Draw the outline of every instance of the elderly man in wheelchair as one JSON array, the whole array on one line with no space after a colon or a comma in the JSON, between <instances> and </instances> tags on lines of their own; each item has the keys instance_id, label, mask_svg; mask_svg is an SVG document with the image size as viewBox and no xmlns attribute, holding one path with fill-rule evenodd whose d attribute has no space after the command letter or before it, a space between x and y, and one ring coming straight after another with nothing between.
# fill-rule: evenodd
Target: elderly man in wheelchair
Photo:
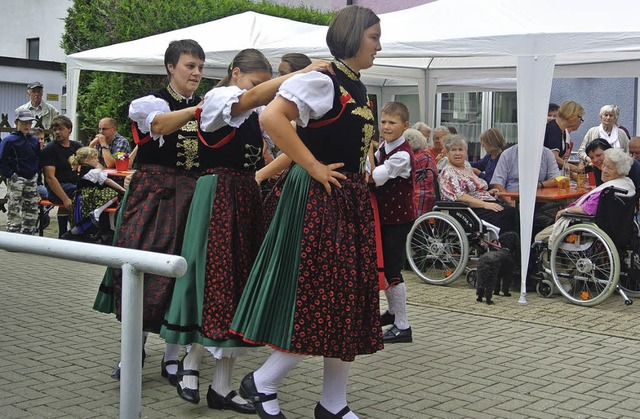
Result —
<instances>
[{"instance_id":1,"label":"elderly man in wheelchair","mask_svg":"<svg viewBox=\"0 0 640 419\"><path fill-rule=\"evenodd\" d=\"M602 171L603 183L557 213L556 222L536 235L533 247L538 255L538 274L541 278L537 288L539 294L546 297L556 293L562 294L572 303L585 306L592 306L600 303L617 290L628 305L633 301L628 297L640 295L640 290L637 284L638 236L635 220L636 201L634 184L627 176L633 160L623 149L610 149L605 151L605 159Z\"/></svg>"}]
</instances>

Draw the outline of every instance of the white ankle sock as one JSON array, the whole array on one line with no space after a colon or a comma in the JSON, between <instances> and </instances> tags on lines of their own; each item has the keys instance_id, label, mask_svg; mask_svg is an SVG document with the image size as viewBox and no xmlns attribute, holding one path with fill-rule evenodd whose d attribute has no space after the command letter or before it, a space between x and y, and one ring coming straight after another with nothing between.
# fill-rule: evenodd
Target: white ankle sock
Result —
<instances>
[{"instance_id":1,"label":"white ankle sock","mask_svg":"<svg viewBox=\"0 0 640 419\"><path fill-rule=\"evenodd\" d=\"M410 327L406 312L406 284L403 282L384 290L388 301L389 311L395 315L395 324L401 331Z\"/></svg>"},{"instance_id":2,"label":"white ankle sock","mask_svg":"<svg viewBox=\"0 0 640 419\"><path fill-rule=\"evenodd\" d=\"M254 380L258 393L270 394L277 393L280 384L289 371L306 357L303 355L292 354L276 350L270 355L262 366L253 373ZM279 404L277 399L262 403L262 406L266 413L271 414L276 414L280 412Z\"/></svg>"},{"instance_id":3,"label":"white ankle sock","mask_svg":"<svg viewBox=\"0 0 640 419\"><path fill-rule=\"evenodd\" d=\"M166 343L164 355L164 360L165 362L173 360L177 360L179 358L180 350L180 345L170 343ZM173 364L166 366L166 370L168 374L177 374L177 365Z\"/></svg>"},{"instance_id":4,"label":"white ankle sock","mask_svg":"<svg viewBox=\"0 0 640 419\"><path fill-rule=\"evenodd\" d=\"M320 403L325 409L334 414L338 412L347 406L346 390L351 362L342 361L338 358L330 358L324 357L324 364L323 390ZM343 418L355 419L359 418L352 412L347 413Z\"/></svg>"},{"instance_id":5,"label":"white ankle sock","mask_svg":"<svg viewBox=\"0 0 640 419\"><path fill-rule=\"evenodd\" d=\"M191 347L189 354L183 359L183 370L195 370L199 371L201 361L205 352L206 352L205 347L199 344L194 343ZM185 387L191 389L199 389L199 377L191 375L185 375L182 379L181 383L183 388Z\"/></svg>"}]
</instances>

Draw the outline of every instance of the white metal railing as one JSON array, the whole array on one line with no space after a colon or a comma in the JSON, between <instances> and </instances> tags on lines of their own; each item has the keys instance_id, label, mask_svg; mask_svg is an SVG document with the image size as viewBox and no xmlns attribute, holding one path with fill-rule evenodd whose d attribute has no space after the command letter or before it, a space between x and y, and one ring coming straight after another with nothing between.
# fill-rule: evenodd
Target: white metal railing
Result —
<instances>
[{"instance_id":1,"label":"white metal railing","mask_svg":"<svg viewBox=\"0 0 640 419\"><path fill-rule=\"evenodd\" d=\"M0 232L0 248L10 251L40 255L122 269L122 302L121 353L122 371L120 387L120 419L138 419L141 412L142 359L143 277L144 272L165 276L178 277L185 273L187 265L185 259L179 256L137 250L24 235L14 233Z\"/></svg>"}]
</instances>

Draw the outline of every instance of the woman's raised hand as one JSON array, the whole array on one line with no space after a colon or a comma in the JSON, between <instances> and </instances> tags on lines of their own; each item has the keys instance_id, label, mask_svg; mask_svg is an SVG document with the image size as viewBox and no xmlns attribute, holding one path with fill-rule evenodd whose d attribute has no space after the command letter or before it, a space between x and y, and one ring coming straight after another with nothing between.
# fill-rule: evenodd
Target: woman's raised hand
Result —
<instances>
[{"instance_id":1,"label":"woman's raised hand","mask_svg":"<svg viewBox=\"0 0 640 419\"><path fill-rule=\"evenodd\" d=\"M316 60L309 64L308 66L301 70L302 73L306 73L312 71L328 71L332 73L334 73L333 72L330 61L322 60Z\"/></svg>"}]
</instances>

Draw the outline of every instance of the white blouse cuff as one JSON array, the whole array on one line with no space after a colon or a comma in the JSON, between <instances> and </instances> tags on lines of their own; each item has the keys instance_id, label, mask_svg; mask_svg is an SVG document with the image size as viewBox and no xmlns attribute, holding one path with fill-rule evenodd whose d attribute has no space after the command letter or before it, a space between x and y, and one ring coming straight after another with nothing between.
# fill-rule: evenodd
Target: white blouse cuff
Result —
<instances>
[{"instance_id":1,"label":"white blouse cuff","mask_svg":"<svg viewBox=\"0 0 640 419\"><path fill-rule=\"evenodd\" d=\"M206 132L213 132L227 125L232 127L237 128L249 117L254 110L251 109L239 115L231 116L232 106L239 101L239 97L247 91L234 86L229 86L225 87L218 87L211 90L205 95L200 122L200 128Z\"/></svg>"},{"instance_id":2,"label":"white blouse cuff","mask_svg":"<svg viewBox=\"0 0 640 419\"><path fill-rule=\"evenodd\" d=\"M171 112L167 102L164 100L151 95L133 100L129 107L129 118L136 123L140 131L145 134L149 133L154 140L158 140L160 148L164 143L163 135L158 135L151 132L151 125L155 117L160 114Z\"/></svg>"},{"instance_id":3,"label":"white blouse cuff","mask_svg":"<svg viewBox=\"0 0 640 419\"><path fill-rule=\"evenodd\" d=\"M279 90L278 95L292 102L297 106L299 115L296 124L302 127L306 127L310 119L317 119L323 116L333 107L334 95L334 88L333 83L330 77L320 72L313 71L308 73L296 75L283 82Z\"/></svg>"},{"instance_id":4,"label":"white blouse cuff","mask_svg":"<svg viewBox=\"0 0 640 419\"><path fill-rule=\"evenodd\" d=\"M104 170L97 168L93 169L92 169L83 176L83 179L87 180L93 183L96 183L100 185L104 184L104 183L108 176L106 172Z\"/></svg>"}]
</instances>

